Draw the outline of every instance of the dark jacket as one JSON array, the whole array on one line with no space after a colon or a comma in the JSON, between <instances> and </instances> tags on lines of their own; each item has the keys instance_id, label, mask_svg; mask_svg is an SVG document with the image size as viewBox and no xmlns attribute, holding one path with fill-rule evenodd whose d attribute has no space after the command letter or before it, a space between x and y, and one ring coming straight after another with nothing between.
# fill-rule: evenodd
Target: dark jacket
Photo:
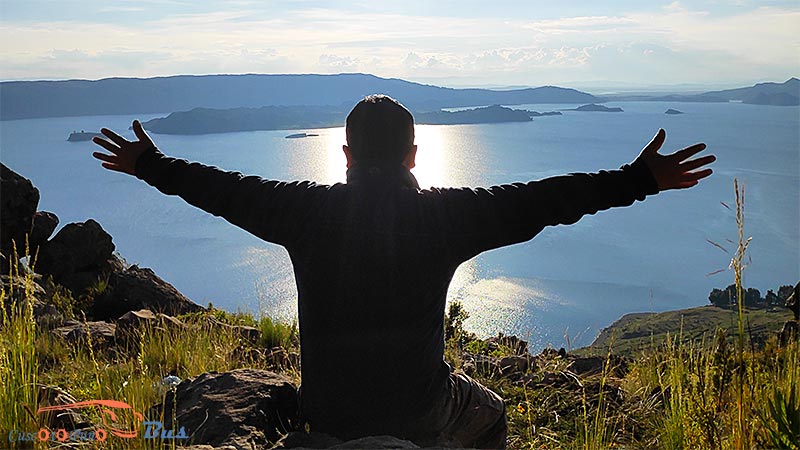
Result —
<instances>
[{"instance_id":1,"label":"dark jacket","mask_svg":"<svg viewBox=\"0 0 800 450\"><path fill-rule=\"evenodd\" d=\"M191 204L224 219L267 241L287 248L297 281L302 373L301 410L312 429L347 438L368 434L410 435L403 426L424 415L438 395L446 395L449 367L444 361L443 319L447 289L457 266L484 251L529 240L548 225L576 223L583 215L618 206L626 206L659 191L649 170L640 160L617 170L588 174L573 174L536 181L483 188L448 188L420 190L412 174L404 167L356 166L347 171L347 184L321 185L309 181L283 182L262 179L165 156L156 150L144 153L136 163L137 176L166 194L178 195Z\"/></svg>"}]
</instances>

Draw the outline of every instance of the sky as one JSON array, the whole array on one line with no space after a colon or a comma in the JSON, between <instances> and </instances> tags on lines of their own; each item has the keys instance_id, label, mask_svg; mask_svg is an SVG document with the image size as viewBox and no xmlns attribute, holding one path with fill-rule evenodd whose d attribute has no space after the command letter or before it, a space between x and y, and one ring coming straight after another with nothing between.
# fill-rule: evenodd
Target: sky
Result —
<instances>
[{"instance_id":1,"label":"sky","mask_svg":"<svg viewBox=\"0 0 800 450\"><path fill-rule=\"evenodd\" d=\"M680 85L687 89L736 87L763 81L784 81L800 72L800 0L598 1L547 0L499 1L404 0L384 1L117 0L0 0L0 80L62 79L97 79L109 77L146 77L191 74L246 73L330 73L359 72L447 86L516 86L623 87L630 89Z\"/></svg>"}]
</instances>

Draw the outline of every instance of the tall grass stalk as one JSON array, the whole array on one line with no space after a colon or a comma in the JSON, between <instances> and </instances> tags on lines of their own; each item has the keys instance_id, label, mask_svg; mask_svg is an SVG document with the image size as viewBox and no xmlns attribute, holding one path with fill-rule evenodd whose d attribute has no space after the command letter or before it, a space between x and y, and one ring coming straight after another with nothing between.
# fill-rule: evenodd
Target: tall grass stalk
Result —
<instances>
[{"instance_id":1,"label":"tall grass stalk","mask_svg":"<svg viewBox=\"0 0 800 450\"><path fill-rule=\"evenodd\" d=\"M2 326L0 326L0 431L6 436L13 430L26 432L38 429L35 413L38 406L38 394L37 387L39 367L35 349L36 333L36 325L33 314L33 301L34 285L32 273L27 273L21 276L16 265L12 263L9 275L9 287L0 290L0 310L2 310ZM8 442L12 448L20 444L16 442ZM14 248L12 261L16 261L16 248Z\"/></svg>"},{"instance_id":2,"label":"tall grass stalk","mask_svg":"<svg viewBox=\"0 0 800 450\"><path fill-rule=\"evenodd\" d=\"M744 239L745 186L743 182L740 186L738 179L734 179L736 208L737 242L737 250L731 262L731 266L734 272L734 277L737 295L737 341L736 350L737 364L735 381L736 385L736 403L737 417L734 430L734 447L738 450L752 447L751 432L746 422L746 416L749 411L749 397L745 397L745 386L747 382L747 377L745 361L745 329L744 304L743 273L745 266L745 254L751 238Z\"/></svg>"}]
</instances>

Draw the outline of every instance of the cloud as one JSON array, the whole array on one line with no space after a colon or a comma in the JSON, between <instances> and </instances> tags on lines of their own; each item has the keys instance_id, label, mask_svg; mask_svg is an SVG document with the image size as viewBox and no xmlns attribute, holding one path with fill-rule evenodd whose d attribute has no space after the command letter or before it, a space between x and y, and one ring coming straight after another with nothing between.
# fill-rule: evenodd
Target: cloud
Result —
<instances>
[{"instance_id":1,"label":"cloud","mask_svg":"<svg viewBox=\"0 0 800 450\"><path fill-rule=\"evenodd\" d=\"M331 72L336 73L357 71L359 66L359 62L358 58L328 54L319 55L318 66L324 72Z\"/></svg>"},{"instance_id":2,"label":"cloud","mask_svg":"<svg viewBox=\"0 0 800 450\"><path fill-rule=\"evenodd\" d=\"M676 2L655 9L605 15L587 15L535 20L513 16L513 9L505 18L445 17L383 13L352 7L341 9L310 7L315 2L291 3L274 15L250 1L240 1L231 10L203 3L204 12L188 13L174 4L171 13L134 23L102 22L4 22L0 30L0 41L15 43L0 47L3 77L94 78L115 75L151 76L181 73L252 72L336 72L357 70L390 77L454 79L496 84L547 84L564 79L610 79L623 81L646 75L654 83L720 80L720 76L743 79L793 75L800 71L800 38L794 30L800 21L800 7L739 7L732 13L717 15ZM138 3L128 2L108 5L111 9L139 8Z\"/></svg>"}]
</instances>

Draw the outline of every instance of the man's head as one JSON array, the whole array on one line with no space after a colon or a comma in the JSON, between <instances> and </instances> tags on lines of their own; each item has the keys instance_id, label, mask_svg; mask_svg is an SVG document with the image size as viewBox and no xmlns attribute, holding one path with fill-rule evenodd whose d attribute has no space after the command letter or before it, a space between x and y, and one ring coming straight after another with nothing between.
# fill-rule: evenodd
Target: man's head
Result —
<instances>
[{"instance_id":1,"label":"man's head","mask_svg":"<svg viewBox=\"0 0 800 450\"><path fill-rule=\"evenodd\" d=\"M359 102L348 115L346 122L346 133L347 145L342 147L347 157L347 168L358 162L383 163L401 163L410 169L414 167L416 148L414 144L414 119L410 112L397 101L390 97L383 95L370 95Z\"/></svg>"}]
</instances>

